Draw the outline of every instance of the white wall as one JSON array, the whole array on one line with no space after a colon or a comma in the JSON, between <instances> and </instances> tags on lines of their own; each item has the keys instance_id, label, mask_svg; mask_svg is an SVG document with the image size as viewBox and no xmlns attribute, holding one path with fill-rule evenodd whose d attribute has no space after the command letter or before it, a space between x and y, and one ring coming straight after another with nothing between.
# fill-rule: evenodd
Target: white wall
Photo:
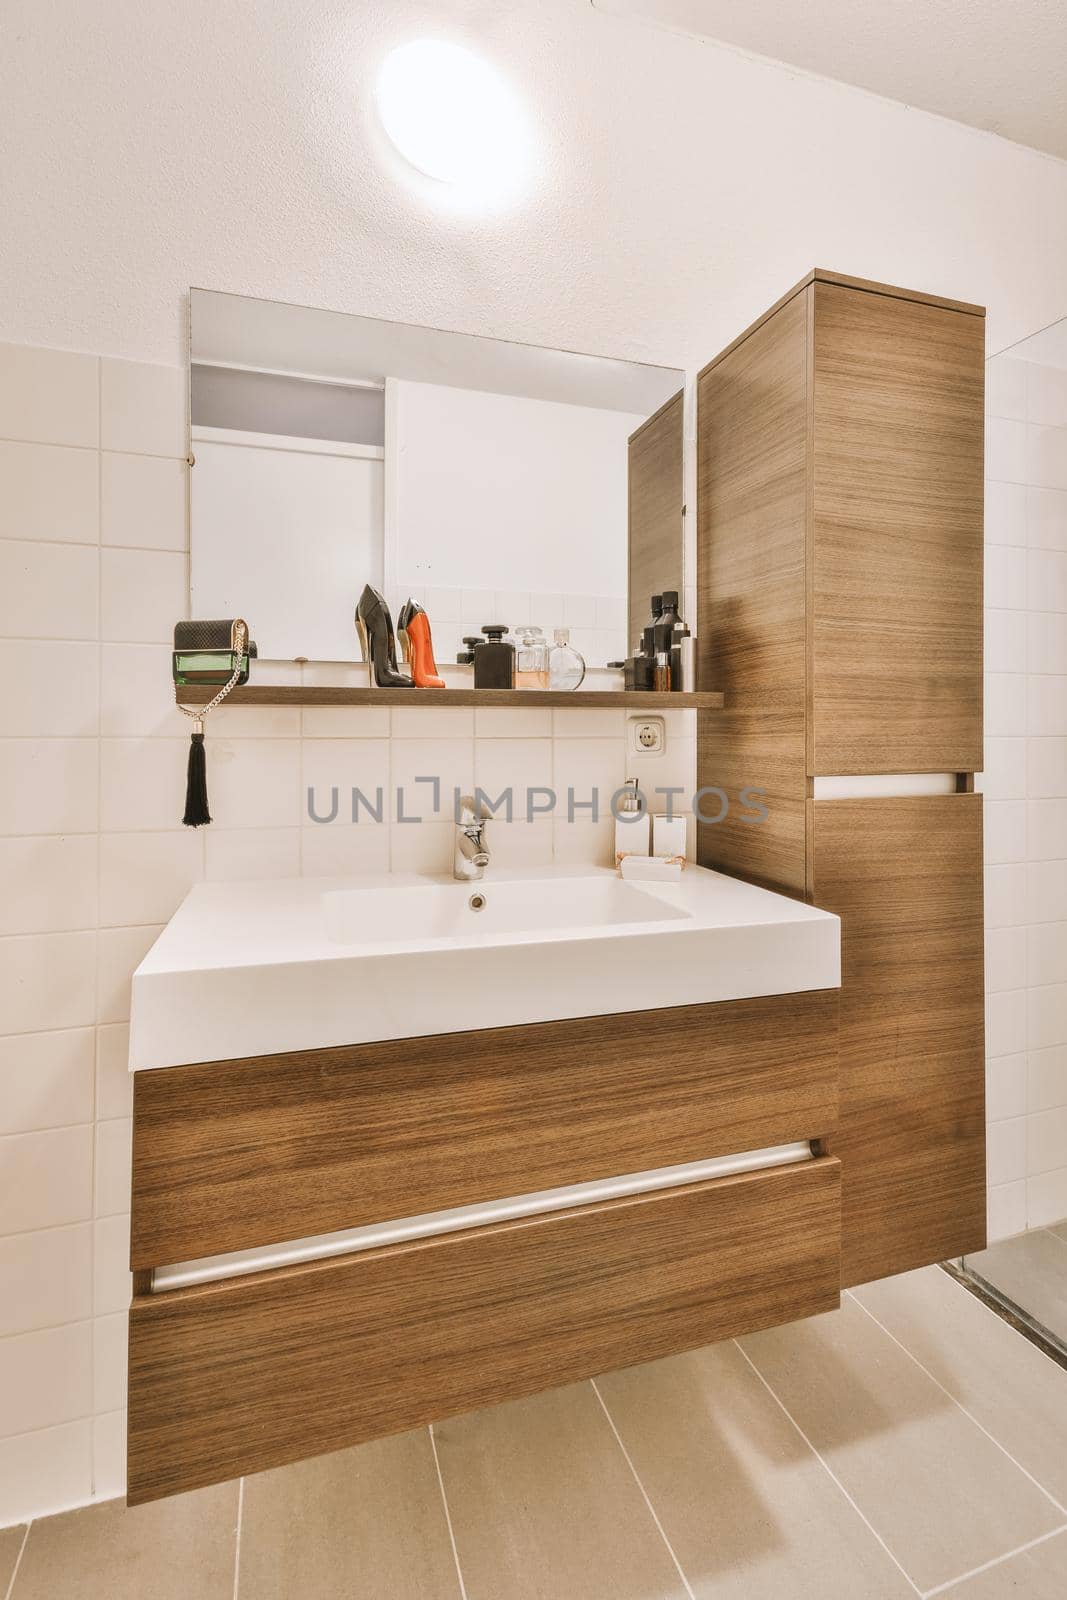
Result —
<instances>
[{"instance_id":1,"label":"white wall","mask_svg":"<svg viewBox=\"0 0 1067 1600\"><path fill-rule=\"evenodd\" d=\"M187 593L183 298L190 283L695 368L814 263L988 303L993 349L1058 318L1067 308L1067 166L895 105L597 13L582 0L462 0L351 7L325 0L294 6L119 0L61 7L7 0L0 98L18 156L3 167L4 250L0 253L0 340L55 349L0 349L0 541L4 683L0 731L4 921L0 928L2 1181L15 1200L0 1236L0 1523L120 1489L129 1121L124 1045L129 973L190 882L201 876L338 870L403 859L404 840L301 825L300 786L340 773L428 771L427 760L517 781L616 781L624 765L621 717L608 724L454 720L422 713L228 712L212 739L213 829L194 835L176 827L188 730L170 705L166 641ZM503 66L531 106L543 157L537 186L525 203L501 213L459 208L382 148L368 90L384 50L422 30L475 42ZM508 847L534 858L604 848L577 834L516 834ZM996 622L990 671L1026 675L1018 621ZM683 731L657 778L691 770L692 744ZM448 830L404 829L437 861ZM1023 547L1017 527L997 543Z\"/></svg>"},{"instance_id":2,"label":"white wall","mask_svg":"<svg viewBox=\"0 0 1067 1600\"><path fill-rule=\"evenodd\" d=\"M1067 1217L1067 372L1015 359L1008 353L988 363L987 426L985 801L987 968L987 1091L990 1238L998 1238Z\"/></svg>"},{"instance_id":3,"label":"white wall","mask_svg":"<svg viewBox=\"0 0 1067 1600\"><path fill-rule=\"evenodd\" d=\"M0 99L18 157L3 166L4 251L0 253L0 338L175 364L184 360L184 295L191 284L694 368L814 264L987 303L991 349L999 349L1067 310L1067 164L857 91L598 12L583 0L402 0L356 6L324 0L289 7L267 0L220 6L216 0L88 0L77 6L6 0ZM387 49L421 33L473 43L505 71L530 110L540 159L530 196L505 211L460 206L393 156L377 127L371 93L377 67Z\"/></svg>"}]
</instances>

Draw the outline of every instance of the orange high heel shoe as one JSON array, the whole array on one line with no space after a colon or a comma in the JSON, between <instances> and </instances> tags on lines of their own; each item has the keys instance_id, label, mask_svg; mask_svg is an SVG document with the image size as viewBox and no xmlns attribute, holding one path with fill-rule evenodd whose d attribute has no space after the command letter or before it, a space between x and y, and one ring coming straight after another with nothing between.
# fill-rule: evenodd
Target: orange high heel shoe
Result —
<instances>
[{"instance_id":1,"label":"orange high heel shoe","mask_svg":"<svg viewBox=\"0 0 1067 1600\"><path fill-rule=\"evenodd\" d=\"M399 614L397 626L405 660L410 666L413 680L416 686L442 688L446 686L444 680L439 676L434 656L429 620L422 606L409 598Z\"/></svg>"}]
</instances>

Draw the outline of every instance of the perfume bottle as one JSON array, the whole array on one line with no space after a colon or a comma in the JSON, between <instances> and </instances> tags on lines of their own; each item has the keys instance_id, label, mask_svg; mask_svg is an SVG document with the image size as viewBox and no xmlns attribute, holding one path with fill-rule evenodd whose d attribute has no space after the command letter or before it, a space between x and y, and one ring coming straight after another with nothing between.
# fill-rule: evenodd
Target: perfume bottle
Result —
<instances>
[{"instance_id":1,"label":"perfume bottle","mask_svg":"<svg viewBox=\"0 0 1067 1600\"><path fill-rule=\"evenodd\" d=\"M516 678L515 668L516 654L514 645L505 638L507 627L500 625L484 625L481 632L487 637L473 647L474 687L488 689L510 689L515 686Z\"/></svg>"},{"instance_id":2,"label":"perfume bottle","mask_svg":"<svg viewBox=\"0 0 1067 1600\"><path fill-rule=\"evenodd\" d=\"M517 688L544 690L549 687L549 671L548 646L540 627L530 625L520 629L516 661L515 684Z\"/></svg>"},{"instance_id":3,"label":"perfume bottle","mask_svg":"<svg viewBox=\"0 0 1067 1600\"><path fill-rule=\"evenodd\" d=\"M568 691L577 689L584 679L586 668L584 658L570 644L569 628L554 629L554 643L549 652L549 687L554 690Z\"/></svg>"}]
</instances>

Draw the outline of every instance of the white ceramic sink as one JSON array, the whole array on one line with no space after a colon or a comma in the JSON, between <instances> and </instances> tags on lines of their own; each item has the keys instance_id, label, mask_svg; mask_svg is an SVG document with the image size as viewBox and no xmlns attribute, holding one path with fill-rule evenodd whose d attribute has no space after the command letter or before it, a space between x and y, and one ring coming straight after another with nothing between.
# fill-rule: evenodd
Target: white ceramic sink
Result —
<instances>
[{"instance_id":1,"label":"white ceramic sink","mask_svg":"<svg viewBox=\"0 0 1067 1600\"><path fill-rule=\"evenodd\" d=\"M613 875L580 877L557 877L361 888L328 892L322 897L327 935L343 944L439 943L496 940L502 936L547 935L684 919L691 914L683 908L669 905Z\"/></svg>"},{"instance_id":2,"label":"white ceramic sink","mask_svg":"<svg viewBox=\"0 0 1067 1600\"><path fill-rule=\"evenodd\" d=\"M625 883L610 869L489 871L480 882L405 877L346 880L301 879L200 885L192 890L133 976L130 1064L134 1070L312 1048L833 987L839 984L839 922L835 915L692 865L675 884Z\"/></svg>"}]
</instances>

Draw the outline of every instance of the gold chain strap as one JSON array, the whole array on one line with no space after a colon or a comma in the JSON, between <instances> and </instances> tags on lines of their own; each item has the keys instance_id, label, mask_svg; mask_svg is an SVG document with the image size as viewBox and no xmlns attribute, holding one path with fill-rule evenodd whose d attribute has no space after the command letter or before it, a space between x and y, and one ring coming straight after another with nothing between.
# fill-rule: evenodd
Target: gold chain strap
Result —
<instances>
[{"instance_id":1,"label":"gold chain strap","mask_svg":"<svg viewBox=\"0 0 1067 1600\"><path fill-rule=\"evenodd\" d=\"M231 632L231 652L234 656L236 663L235 669L228 681L209 702L201 707L190 709L179 704L177 708L181 713L198 722L197 732L203 732L203 723L207 715L221 703L236 685L242 673L241 663L247 647L248 629L246 622L242 619L234 619Z\"/></svg>"}]
</instances>

